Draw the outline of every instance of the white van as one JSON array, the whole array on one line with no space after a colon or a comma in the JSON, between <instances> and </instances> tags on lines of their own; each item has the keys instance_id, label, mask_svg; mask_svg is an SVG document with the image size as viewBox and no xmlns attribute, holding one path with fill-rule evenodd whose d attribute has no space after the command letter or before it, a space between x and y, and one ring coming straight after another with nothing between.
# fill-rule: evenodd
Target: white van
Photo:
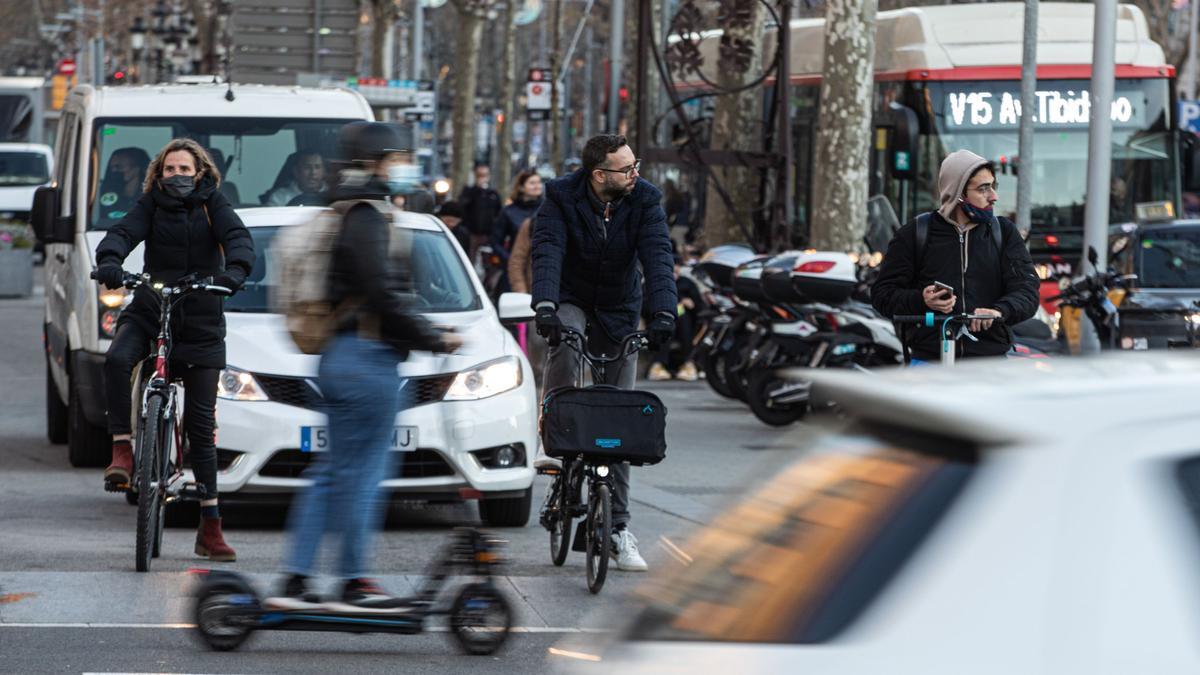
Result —
<instances>
[{"instance_id":1,"label":"white van","mask_svg":"<svg viewBox=\"0 0 1200 675\"><path fill-rule=\"evenodd\" d=\"M58 127L53 186L40 188L35 195L31 222L46 251L44 336L47 358L47 432L51 443L69 443L69 459L74 466L103 466L110 458L110 438L106 431L102 365L126 294L106 291L88 277L95 266L95 249L107 230L116 224L136 199L149 161L172 138L191 137L209 149L223 174L222 191L237 208L267 204L268 194L291 181L291 166L302 150L333 158L339 128L347 122L373 119L370 107L360 94L346 89L234 85L228 97L225 84L124 87L78 86L68 95ZM127 270L141 271L141 245L124 263Z\"/></svg>"}]
</instances>

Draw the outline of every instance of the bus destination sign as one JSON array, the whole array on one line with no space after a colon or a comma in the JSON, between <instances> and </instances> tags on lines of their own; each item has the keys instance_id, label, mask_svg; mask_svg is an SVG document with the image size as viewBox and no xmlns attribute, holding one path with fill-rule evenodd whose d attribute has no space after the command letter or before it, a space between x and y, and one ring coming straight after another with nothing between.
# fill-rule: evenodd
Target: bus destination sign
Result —
<instances>
[{"instance_id":1,"label":"bus destination sign","mask_svg":"<svg viewBox=\"0 0 1200 675\"><path fill-rule=\"evenodd\" d=\"M946 92L943 120L947 128L963 130L977 129L1017 128L1021 115L1021 104L1018 91L963 90ZM1034 121L1036 128L1086 128L1089 122L1092 104L1088 90L1040 90L1036 92ZM1144 127L1145 106L1141 96L1134 92L1116 91L1111 108L1111 117L1115 127Z\"/></svg>"}]
</instances>

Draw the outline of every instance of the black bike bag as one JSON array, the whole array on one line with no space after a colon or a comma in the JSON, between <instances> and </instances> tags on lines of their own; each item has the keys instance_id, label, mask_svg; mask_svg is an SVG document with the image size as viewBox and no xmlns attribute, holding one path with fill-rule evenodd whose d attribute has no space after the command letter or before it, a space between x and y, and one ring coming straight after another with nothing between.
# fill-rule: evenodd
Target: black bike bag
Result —
<instances>
[{"instance_id":1,"label":"black bike bag","mask_svg":"<svg viewBox=\"0 0 1200 675\"><path fill-rule=\"evenodd\" d=\"M603 385L583 388L569 387L555 389L545 397L539 424L541 437L546 455L558 458L580 454L587 463L605 463L628 462L633 465L652 465L664 460L666 448L665 431L667 409L659 397L647 391L629 390Z\"/></svg>"}]
</instances>

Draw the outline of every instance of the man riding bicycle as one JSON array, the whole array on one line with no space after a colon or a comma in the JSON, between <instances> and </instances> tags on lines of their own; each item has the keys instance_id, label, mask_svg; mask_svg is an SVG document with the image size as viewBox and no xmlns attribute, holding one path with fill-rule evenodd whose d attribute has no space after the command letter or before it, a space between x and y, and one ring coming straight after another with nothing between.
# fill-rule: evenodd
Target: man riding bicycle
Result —
<instances>
[{"instance_id":1,"label":"man riding bicycle","mask_svg":"<svg viewBox=\"0 0 1200 675\"><path fill-rule=\"evenodd\" d=\"M919 215L916 220L899 229L891 241L871 291L873 306L886 317L929 313L986 315L993 318L972 319L968 327L976 340L957 340L958 357L1001 356L1013 349L1013 326L1034 316L1038 305L1038 279L1023 239L1011 220L994 215L994 205L998 199L995 167L984 158L964 149L950 154L941 165L938 181L941 205L937 211ZM922 326L910 330L909 343L914 360L938 361L941 337L939 328Z\"/></svg>"},{"instance_id":2,"label":"man riding bicycle","mask_svg":"<svg viewBox=\"0 0 1200 675\"><path fill-rule=\"evenodd\" d=\"M653 350L671 339L674 332L674 312L677 303L672 249L659 189L638 176L640 163L621 135L599 135L588 140L582 154L583 168L546 184L545 201L535 217L532 233L533 301L538 332L551 344L543 384L543 395L559 387L576 385L579 365L575 352L561 344L565 327L589 336L586 348L597 355L619 355L624 337L637 330L642 302L643 272L652 318L647 329ZM629 529L629 464L614 465L613 538L618 570L645 571L648 567L638 552L637 541ZM606 370L604 383L632 390L636 380L637 352ZM553 464L555 460L542 456L534 464Z\"/></svg>"},{"instance_id":3,"label":"man riding bicycle","mask_svg":"<svg viewBox=\"0 0 1200 675\"><path fill-rule=\"evenodd\" d=\"M98 246L96 279L109 289L122 289L124 272L122 262L139 243L145 242L144 269L154 282L172 283L185 276L214 277L214 284L237 291L251 272L255 259L252 237L220 189L221 175L208 153L192 139L176 139L167 144L148 167L141 196L131 210L112 227ZM195 547L196 554L218 561L235 561L236 553L223 539L218 505L215 408L219 374L225 366L225 326L222 300L214 295L198 294L183 299L173 321L172 371L182 379L186 393L184 419L195 480L202 489L201 519ZM113 437L112 462L103 475L105 482L114 486L128 485L134 468L131 441L131 374L136 365L150 354L150 340L158 333L158 299L149 288L139 287L118 319L117 332L106 356L105 370L108 428Z\"/></svg>"}]
</instances>

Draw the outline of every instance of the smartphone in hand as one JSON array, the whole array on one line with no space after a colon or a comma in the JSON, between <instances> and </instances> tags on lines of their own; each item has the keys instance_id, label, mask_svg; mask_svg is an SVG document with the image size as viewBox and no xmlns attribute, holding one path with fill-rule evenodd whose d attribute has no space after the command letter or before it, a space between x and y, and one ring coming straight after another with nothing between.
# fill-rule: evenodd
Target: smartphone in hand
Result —
<instances>
[{"instance_id":1,"label":"smartphone in hand","mask_svg":"<svg viewBox=\"0 0 1200 675\"><path fill-rule=\"evenodd\" d=\"M939 281L934 281L933 284L940 292L938 297L942 299L947 299L953 295L954 291L953 287Z\"/></svg>"}]
</instances>

